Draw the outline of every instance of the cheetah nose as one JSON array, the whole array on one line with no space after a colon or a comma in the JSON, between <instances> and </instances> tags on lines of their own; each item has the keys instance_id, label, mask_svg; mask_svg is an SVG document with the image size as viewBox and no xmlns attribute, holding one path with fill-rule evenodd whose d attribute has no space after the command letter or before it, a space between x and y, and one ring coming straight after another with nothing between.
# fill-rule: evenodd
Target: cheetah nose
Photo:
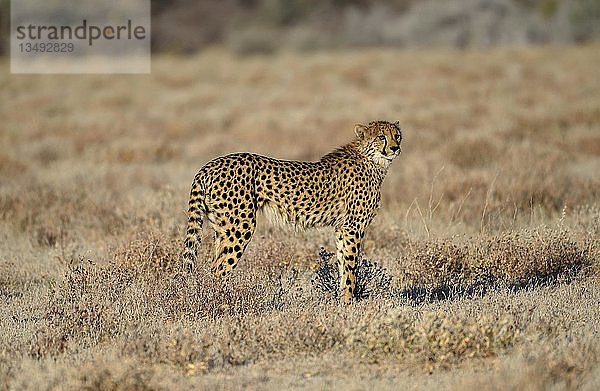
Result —
<instances>
[{"instance_id":1,"label":"cheetah nose","mask_svg":"<svg viewBox=\"0 0 600 391\"><path fill-rule=\"evenodd\" d=\"M394 152L400 151L401 153L400 146L392 146L389 148L393 151L392 152L396 153Z\"/></svg>"}]
</instances>

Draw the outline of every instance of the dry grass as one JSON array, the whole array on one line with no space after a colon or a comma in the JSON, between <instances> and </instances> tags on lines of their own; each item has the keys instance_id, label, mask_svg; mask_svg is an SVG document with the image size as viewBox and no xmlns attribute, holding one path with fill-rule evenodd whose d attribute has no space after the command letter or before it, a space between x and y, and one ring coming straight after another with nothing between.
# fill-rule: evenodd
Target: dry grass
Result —
<instances>
[{"instance_id":1,"label":"dry grass","mask_svg":"<svg viewBox=\"0 0 600 391\"><path fill-rule=\"evenodd\" d=\"M366 51L237 58L216 50L191 58L156 56L151 76L0 76L0 143L0 389L51 389L294 388L395 389L399 383L410 389L518 388L595 389L600 383L600 347L597 336L600 319L600 194L598 141L600 132L600 83L597 77L598 47L501 49L486 51ZM204 263L193 276L179 270L178 258L190 180L203 162L230 151L249 150L283 158L314 159L351 137L352 123L377 118L400 119L404 129L403 155L393 166L384 186L382 210L368 233L360 271L363 299L347 308L335 301L336 270L327 263L334 243L328 230L294 234L262 222L239 268L226 285L212 279ZM212 240L207 232L201 248L202 260L209 256Z\"/></svg>"}]
</instances>

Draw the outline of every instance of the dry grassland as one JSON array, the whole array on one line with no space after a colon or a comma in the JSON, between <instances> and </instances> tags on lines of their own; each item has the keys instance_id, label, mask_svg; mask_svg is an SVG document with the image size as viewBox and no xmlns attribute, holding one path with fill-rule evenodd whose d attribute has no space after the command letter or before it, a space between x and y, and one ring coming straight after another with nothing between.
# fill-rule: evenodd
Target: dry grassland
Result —
<instances>
[{"instance_id":1,"label":"dry grassland","mask_svg":"<svg viewBox=\"0 0 600 391\"><path fill-rule=\"evenodd\" d=\"M9 75L5 58L0 80L0 389L172 389L176 388L281 389L600 389L600 63L599 46L466 51L434 50L333 52L236 58L216 49L191 57L155 56L151 76ZM378 119L400 120L404 131L403 154L393 165L384 186L382 209L367 235L366 258L362 269L363 299L349 307L338 304L330 290L332 274L326 262L334 244L328 230L294 233L259 221L259 229L236 273L224 287L210 277L204 265L196 275L181 273L177 262L190 183L197 169L209 159L229 152L247 150L289 159L315 159L351 138L353 123ZM208 258L212 237L206 231L200 257Z\"/></svg>"}]
</instances>

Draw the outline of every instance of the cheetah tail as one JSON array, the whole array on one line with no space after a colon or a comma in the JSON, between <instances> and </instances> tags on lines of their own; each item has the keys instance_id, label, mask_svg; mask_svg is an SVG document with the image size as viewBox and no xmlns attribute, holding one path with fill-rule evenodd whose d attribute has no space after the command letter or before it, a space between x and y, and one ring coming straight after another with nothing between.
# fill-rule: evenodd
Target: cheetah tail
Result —
<instances>
[{"instance_id":1,"label":"cheetah tail","mask_svg":"<svg viewBox=\"0 0 600 391\"><path fill-rule=\"evenodd\" d=\"M183 265L188 271L192 271L194 267L194 264L197 258L197 251L200 244L200 233L202 228L204 217L202 199L199 195L198 189L195 186L192 190L192 195L189 204L187 229L184 243L185 247L182 255Z\"/></svg>"}]
</instances>

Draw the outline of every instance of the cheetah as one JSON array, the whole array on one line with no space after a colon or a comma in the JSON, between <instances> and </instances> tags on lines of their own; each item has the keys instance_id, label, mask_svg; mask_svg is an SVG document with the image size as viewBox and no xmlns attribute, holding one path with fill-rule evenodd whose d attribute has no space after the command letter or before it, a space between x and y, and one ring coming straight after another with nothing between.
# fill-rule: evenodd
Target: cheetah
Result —
<instances>
[{"instance_id":1,"label":"cheetah","mask_svg":"<svg viewBox=\"0 0 600 391\"><path fill-rule=\"evenodd\" d=\"M213 159L201 168L195 176L191 189L188 214L188 222L182 257L185 268L193 270L204 220L208 220L215 233L214 254L211 270L216 277L224 278L236 267L255 231L257 214L261 210L269 217L292 225L299 230L322 227L333 227L335 231L337 261L340 279L340 296L343 302L349 303L353 300L356 281L356 267L366 229L375 217L380 205L380 190L391 163L401 152L402 135L398 122L374 121L366 125L358 124L354 127L356 139L324 156L316 162L282 160L251 153L235 153Z\"/></svg>"}]
</instances>

